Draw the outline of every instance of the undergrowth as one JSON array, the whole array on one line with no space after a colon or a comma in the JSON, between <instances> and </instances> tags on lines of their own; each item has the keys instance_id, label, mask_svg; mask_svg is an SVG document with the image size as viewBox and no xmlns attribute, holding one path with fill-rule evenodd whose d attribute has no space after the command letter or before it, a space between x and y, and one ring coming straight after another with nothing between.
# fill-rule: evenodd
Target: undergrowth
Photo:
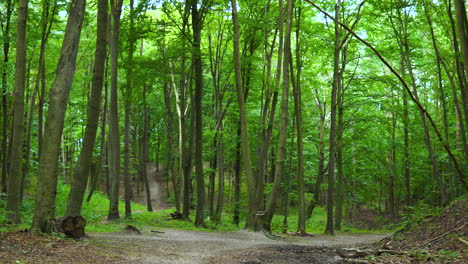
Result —
<instances>
[{"instance_id":1,"label":"undergrowth","mask_svg":"<svg viewBox=\"0 0 468 264\"><path fill-rule=\"evenodd\" d=\"M132 202L132 212L134 212L131 219L124 219L124 201L119 202L119 209L122 218L118 220L110 222L106 220L109 207L109 201L104 193L96 192L92 197L89 203L83 202L82 215L87 221L86 231L91 232L115 232L120 231L127 225L133 225L141 229L171 228L176 229L206 231L235 231L243 228L244 222L241 222L239 227L233 223L233 214L229 207L223 212L221 219L217 222L212 221L208 216L206 219L206 227L195 227L192 221L172 220L169 214L176 210L173 208L151 212L146 212L146 206ZM26 196L20 208L22 223L18 225L7 225L5 206L5 199L0 199L0 232L3 232L30 228L34 212L34 199ZM283 222L284 216L280 215L275 215L271 225L273 233L293 232L297 231L297 223L298 219L296 210L291 210L288 220L288 225L285 229ZM306 229L308 233L319 234L324 232L326 221L326 213L324 208L318 207L314 210L313 217L306 222ZM56 214L59 218L64 215L70 186L60 184L57 190ZM344 226L341 233L367 233L374 232L378 233L389 230L361 230L350 227ZM246 212L241 212L241 219L244 219L243 215ZM195 219L194 211L190 218Z\"/></svg>"}]
</instances>

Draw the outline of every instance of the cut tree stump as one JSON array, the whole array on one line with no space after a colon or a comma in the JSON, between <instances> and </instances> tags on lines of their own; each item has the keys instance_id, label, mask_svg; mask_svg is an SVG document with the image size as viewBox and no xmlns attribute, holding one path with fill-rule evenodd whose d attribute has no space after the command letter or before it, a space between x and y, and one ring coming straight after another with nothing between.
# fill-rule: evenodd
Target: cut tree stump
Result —
<instances>
[{"instance_id":1,"label":"cut tree stump","mask_svg":"<svg viewBox=\"0 0 468 264\"><path fill-rule=\"evenodd\" d=\"M51 226L53 232L62 233L63 233L67 236L65 237L74 238L81 238L85 237L85 232L86 220L81 216L66 216L68 217L56 218L50 219Z\"/></svg>"},{"instance_id":2,"label":"cut tree stump","mask_svg":"<svg viewBox=\"0 0 468 264\"><path fill-rule=\"evenodd\" d=\"M142 235L141 231L135 226L131 225L127 225L122 231L122 232L127 233L135 234L138 235Z\"/></svg>"},{"instance_id":3,"label":"cut tree stump","mask_svg":"<svg viewBox=\"0 0 468 264\"><path fill-rule=\"evenodd\" d=\"M175 220L180 219L182 219L182 214L180 212L176 211L172 213L170 213L171 219Z\"/></svg>"}]
</instances>

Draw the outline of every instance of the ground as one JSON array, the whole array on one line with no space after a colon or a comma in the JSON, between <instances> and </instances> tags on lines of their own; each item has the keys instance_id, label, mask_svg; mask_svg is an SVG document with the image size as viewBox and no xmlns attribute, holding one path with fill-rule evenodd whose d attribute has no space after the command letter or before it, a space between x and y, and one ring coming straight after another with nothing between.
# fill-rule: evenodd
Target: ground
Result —
<instances>
[{"instance_id":1,"label":"ground","mask_svg":"<svg viewBox=\"0 0 468 264\"><path fill-rule=\"evenodd\" d=\"M189 264L204 263L210 264L221 263L319 263L344 263L335 251L335 247L351 247L376 242L389 234L366 234L340 235L332 237L319 235L311 237L301 238L290 236L271 239L260 233L254 233L245 231L227 232L206 232L168 229L162 230L149 230L143 230L143 235L137 235L126 232L90 234L90 238L81 241L61 240L52 237L38 236L25 232L4 233L0 239L0 263L129 263Z\"/></svg>"}]
</instances>

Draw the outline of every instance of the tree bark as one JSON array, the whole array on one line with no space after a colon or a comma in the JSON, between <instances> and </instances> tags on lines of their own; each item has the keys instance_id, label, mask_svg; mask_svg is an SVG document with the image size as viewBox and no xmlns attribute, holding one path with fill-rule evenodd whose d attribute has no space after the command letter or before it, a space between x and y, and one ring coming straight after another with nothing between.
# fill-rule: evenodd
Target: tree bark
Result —
<instances>
[{"instance_id":1,"label":"tree bark","mask_svg":"<svg viewBox=\"0 0 468 264\"><path fill-rule=\"evenodd\" d=\"M49 219L53 218L55 211L55 201L57 182L57 171L60 142L64 124L65 111L75 69L75 64L85 7L85 0L74 0L71 4L60 57L56 72L56 76L51 88L49 99L49 108L47 116L44 137L44 141L49 143L43 146L43 155L40 156L36 204L32 227L33 229L48 233L51 231Z\"/></svg>"}]
</instances>

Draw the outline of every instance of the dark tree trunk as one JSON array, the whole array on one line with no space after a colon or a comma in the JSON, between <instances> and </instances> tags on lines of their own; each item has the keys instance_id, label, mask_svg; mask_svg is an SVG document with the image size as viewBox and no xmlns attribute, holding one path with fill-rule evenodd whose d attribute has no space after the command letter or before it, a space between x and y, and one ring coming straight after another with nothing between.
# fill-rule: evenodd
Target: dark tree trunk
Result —
<instances>
[{"instance_id":1,"label":"dark tree trunk","mask_svg":"<svg viewBox=\"0 0 468 264\"><path fill-rule=\"evenodd\" d=\"M7 193L8 156L9 157L7 149L8 139L8 112L7 79L7 65L9 62L10 40L10 31L11 19L13 8L12 0L7 0L7 7L5 21L5 26L1 21L2 28L4 28L3 35L3 54L2 79L2 144L2 154L1 158L2 162L1 166L2 168L2 193Z\"/></svg>"},{"instance_id":2,"label":"dark tree trunk","mask_svg":"<svg viewBox=\"0 0 468 264\"><path fill-rule=\"evenodd\" d=\"M195 122L195 159L195 172L197 195L197 206L196 211L195 226L205 226L204 216L205 198L204 173L203 166L203 133L202 113L203 79L201 52L201 32L202 20L197 6L198 4L198 0L192 0L192 18L193 40L193 62L195 70L195 74L194 78L195 84L194 102Z\"/></svg>"},{"instance_id":3,"label":"dark tree trunk","mask_svg":"<svg viewBox=\"0 0 468 264\"><path fill-rule=\"evenodd\" d=\"M341 47L340 45L341 41L340 28L338 24L339 23L335 23L335 40L334 63L333 83L331 99L331 113L329 141L329 152L328 175L327 209L327 223L325 233L331 235L335 235L334 228L333 210L334 202L335 167L336 129L336 114L338 90L339 88L341 78L340 76L340 51ZM338 22L340 20L340 15L341 1L339 0L335 7L335 16Z\"/></svg>"}]
</instances>

